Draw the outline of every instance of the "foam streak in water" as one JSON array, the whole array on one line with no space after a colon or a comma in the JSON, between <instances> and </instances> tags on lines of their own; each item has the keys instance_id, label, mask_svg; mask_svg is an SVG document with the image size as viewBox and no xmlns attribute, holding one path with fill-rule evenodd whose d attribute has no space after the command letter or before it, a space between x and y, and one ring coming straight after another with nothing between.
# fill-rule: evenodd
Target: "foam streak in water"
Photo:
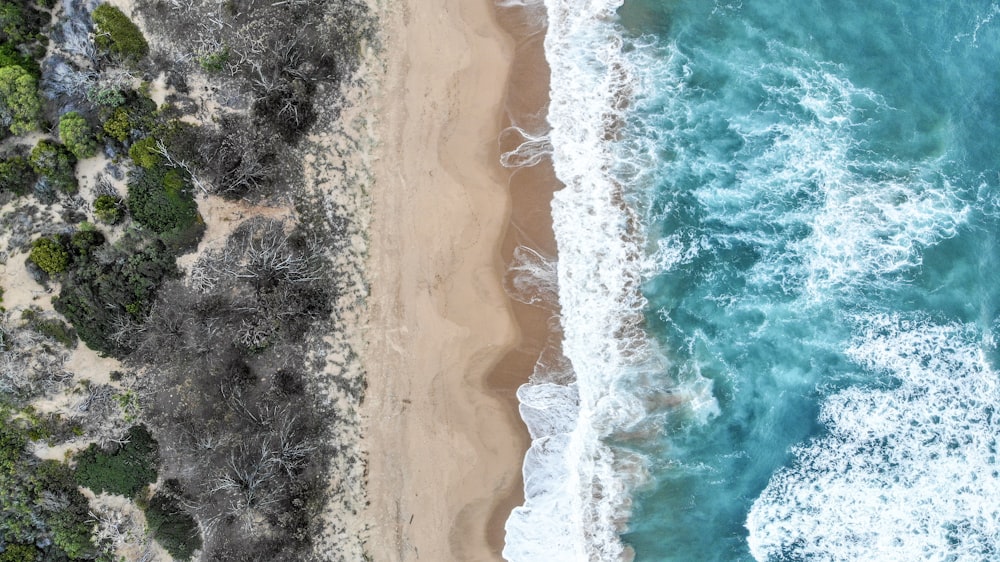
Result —
<instances>
[{"instance_id":1,"label":"foam streak in water","mask_svg":"<svg viewBox=\"0 0 1000 562\"><path fill-rule=\"evenodd\" d=\"M1000 420L995 412L1000 400L997 375L984 358L983 336L971 325L936 325L927 320L886 315L860 319L863 327L848 353L861 367L893 377L899 385L890 389L851 388L834 395L825 403L820 417L830 434L796 451L798 459L793 467L777 473L752 507L747 522L751 552L758 561L800 559L831 561L881 560L931 560L970 561L995 560L1000 554L1000 511L995 503L1000 494L997 449Z\"/></svg>"}]
</instances>

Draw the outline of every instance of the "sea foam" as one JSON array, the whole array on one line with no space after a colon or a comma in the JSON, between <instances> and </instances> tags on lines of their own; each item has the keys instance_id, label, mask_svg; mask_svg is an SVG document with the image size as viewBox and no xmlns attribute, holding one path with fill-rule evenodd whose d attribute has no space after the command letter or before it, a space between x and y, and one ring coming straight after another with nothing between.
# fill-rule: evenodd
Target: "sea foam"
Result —
<instances>
[{"instance_id":1,"label":"sea foam","mask_svg":"<svg viewBox=\"0 0 1000 562\"><path fill-rule=\"evenodd\" d=\"M550 275L556 275L564 361L541 358L530 382L519 389L520 411L533 440L524 462L525 504L515 509L508 520L504 558L513 561L546 561L616 560L628 556L619 536L628 515L630 490L645 477L641 460L610 448L603 440L646 416L642 401L619 383L626 377L646 369L661 369L640 328L645 301L639 289L644 237L640 224L624 201L623 188L613 177L615 159L609 142L621 120L616 108L629 91L630 71L621 54L621 39L613 23L620 0L600 0L583 4L566 0L545 0L548 25L544 49L552 73L548 119L551 129L547 135L530 135L518 130L527 143L504 158L507 165L529 165L537 162L539 153L551 151L555 172L565 187L556 193L552 204L553 226L559 250L558 266L547 267L539 255L521 249L515 261L514 297L529 302L536 300L523 290L525 272L541 287L543 296L552 285Z\"/></svg>"},{"instance_id":2,"label":"sea foam","mask_svg":"<svg viewBox=\"0 0 1000 562\"><path fill-rule=\"evenodd\" d=\"M756 561L803 559L822 561L873 560L905 561L914 560L980 561L996 559L1000 552L1000 512L995 501L1000 495L1000 468L997 461L997 437L1000 432L998 377L986 358L992 339L971 324L935 324L931 319L890 314L860 318L857 339L847 354L862 368L885 373L898 383L889 388L850 388L828 398L820 415L830 434L796 450L795 465L776 474L752 507L747 522L750 549Z\"/></svg>"}]
</instances>

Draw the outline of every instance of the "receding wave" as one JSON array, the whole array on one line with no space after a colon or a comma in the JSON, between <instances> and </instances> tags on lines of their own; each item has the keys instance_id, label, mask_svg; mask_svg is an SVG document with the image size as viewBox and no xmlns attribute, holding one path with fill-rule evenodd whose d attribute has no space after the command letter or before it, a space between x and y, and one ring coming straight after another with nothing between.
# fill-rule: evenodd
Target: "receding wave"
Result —
<instances>
[{"instance_id":1,"label":"receding wave","mask_svg":"<svg viewBox=\"0 0 1000 562\"><path fill-rule=\"evenodd\" d=\"M515 509L508 520L504 558L513 561L619 560L628 555L619 537L629 514L630 491L646 477L642 459L608 446L604 440L618 432L631 430L645 415L645 402L621 382L646 370L662 370L662 360L651 351L642 329L642 314L646 303L640 291L645 238L638 220L625 201L623 186L614 179L615 158L609 144L622 120L616 109L629 91L630 73L621 52L621 39L613 23L620 0L606 0L584 4L562 0L547 0L546 56L551 70L551 87L548 117L551 129L546 135L532 135L522 130L510 131L527 139L520 149L507 153L505 165L530 165L551 154L556 174L565 187L556 193L552 204L553 226L558 245L558 266L550 265L539 255L526 250L518 251L508 287L517 300L535 303L552 289L550 273L556 272L562 341L542 355L530 383L519 389L520 411L533 440L524 462L525 504Z\"/></svg>"}]
</instances>

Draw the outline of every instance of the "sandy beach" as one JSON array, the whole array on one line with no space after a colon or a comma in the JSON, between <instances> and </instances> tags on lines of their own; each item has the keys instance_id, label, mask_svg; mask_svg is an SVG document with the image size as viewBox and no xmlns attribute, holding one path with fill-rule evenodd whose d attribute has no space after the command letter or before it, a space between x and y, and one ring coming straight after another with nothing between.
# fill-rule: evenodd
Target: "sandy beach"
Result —
<instances>
[{"instance_id":1,"label":"sandy beach","mask_svg":"<svg viewBox=\"0 0 1000 562\"><path fill-rule=\"evenodd\" d=\"M514 407L512 388L498 390L488 376L501 358L517 344L518 334L502 282L501 242L509 216L508 173L499 166L498 134L503 124L503 99L513 54L513 42L498 25L490 0L410 0L381 9L386 67L378 109L380 154L376 163L370 259L370 326L364 358L370 383L362 413L369 458L369 553L378 561L423 560L500 560L502 518L495 517L497 505L520 493L520 463L529 440Z\"/></svg>"}]
</instances>

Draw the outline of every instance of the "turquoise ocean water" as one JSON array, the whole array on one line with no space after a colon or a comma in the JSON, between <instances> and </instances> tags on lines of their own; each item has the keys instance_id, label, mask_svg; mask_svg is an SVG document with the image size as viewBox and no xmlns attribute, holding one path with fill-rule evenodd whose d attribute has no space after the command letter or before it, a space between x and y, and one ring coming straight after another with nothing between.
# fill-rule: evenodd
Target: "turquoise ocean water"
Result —
<instances>
[{"instance_id":1,"label":"turquoise ocean water","mask_svg":"<svg viewBox=\"0 0 1000 562\"><path fill-rule=\"evenodd\" d=\"M1000 561L1000 383L996 333L1000 325L1000 5L988 1L932 2L925 0L547 0L546 54L553 72L548 138L557 175L566 186L552 203L559 253L556 265L530 255L524 265L540 285L557 281L565 358L544 360L518 396L534 442L525 460L526 503L508 519L506 557L511 560L613 560L634 553L636 561Z\"/></svg>"}]
</instances>

